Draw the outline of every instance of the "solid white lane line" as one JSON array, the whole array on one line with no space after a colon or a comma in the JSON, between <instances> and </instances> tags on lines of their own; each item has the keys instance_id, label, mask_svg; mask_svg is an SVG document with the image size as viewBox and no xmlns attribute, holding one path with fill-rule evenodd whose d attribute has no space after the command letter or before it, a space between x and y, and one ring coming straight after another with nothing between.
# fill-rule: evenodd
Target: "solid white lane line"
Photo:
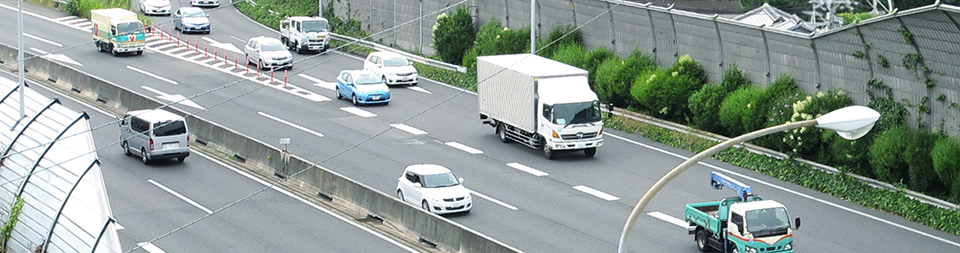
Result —
<instances>
[{"instance_id":1,"label":"solid white lane line","mask_svg":"<svg viewBox=\"0 0 960 253\"><path fill-rule=\"evenodd\" d=\"M678 226L683 228L687 228L688 227L688 223L678 218L676 218L660 212L648 212L647 215L660 219L667 222Z\"/></svg>"},{"instance_id":2,"label":"solid white lane line","mask_svg":"<svg viewBox=\"0 0 960 253\"><path fill-rule=\"evenodd\" d=\"M196 154L233 171L245 177L262 185L266 186L318 210L320 210L327 214L353 226L393 244L409 252L419 252L380 233L376 232L365 226L361 225L352 219L348 219L318 205L290 192L286 190L271 184L245 172L226 164L203 153L196 152Z\"/></svg>"},{"instance_id":3,"label":"solid white lane line","mask_svg":"<svg viewBox=\"0 0 960 253\"><path fill-rule=\"evenodd\" d=\"M471 154L481 154L484 152L483 151L455 142L446 142L445 145L462 150Z\"/></svg>"},{"instance_id":4,"label":"solid white lane line","mask_svg":"<svg viewBox=\"0 0 960 253\"><path fill-rule=\"evenodd\" d=\"M373 113L354 107L342 107L341 110L354 114L361 117L376 117L377 115Z\"/></svg>"},{"instance_id":5,"label":"solid white lane line","mask_svg":"<svg viewBox=\"0 0 960 253\"><path fill-rule=\"evenodd\" d=\"M506 165L530 174L532 174L539 177L544 176L548 176L549 174L545 172L526 166L518 163L507 163Z\"/></svg>"},{"instance_id":6,"label":"solid white lane line","mask_svg":"<svg viewBox=\"0 0 960 253\"><path fill-rule=\"evenodd\" d=\"M331 90L335 90L336 89L336 85L335 83L327 82L311 76L303 74L299 74L297 75L301 77L309 80L315 83L314 84L314 85Z\"/></svg>"},{"instance_id":7,"label":"solid white lane line","mask_svg":"<svg viewBox=\"0 0 960 253\"><path fill-rule=\"evenodd\" d=\"M151 179L147 181L149 182L173 195L200 209L209 214L213 213L210 209L206 208L190 199L168 188L163 185L158 183Z\"/></svg>"},{"instance_id":8,"label":"solid white lane line","mask_svg":"<svg viewBox=\"0 0 960 253\"><path fill-rule=\"evenodd\" d=\"M143 242L139 243L137 243L142 249L150 253L164 253L166 252L151 243Z\"/></svg>"},{"instance_id":9,"label":"solid white lane line","mask_svg":"<svg viewBox=\"0 0 960 253\"><path fill-rule=\"evenodd\" d=\"M734 176L758 183L805 198L843 210L883 223L899 228L933 239L949 244L960 247L960 243L952 241L915 229L896 223L837 204L786 188L738 173L709 164L701 161L697 163L703 165L712 169L721 171L725 174ZM605 136L610 136L640 146L685 160L689 158L684 156L635 141L609 133L605 133Z\"/></svg>"},{"instance_id":10,"label":"solid white lane line","mask_svg":"<svg viewBox=\"0 0 960 253\"><path fill-rule=\"evenodd\" d=\"M298 125L287 121L268 114L263 112L258 112L259 116L260 115L287 125L301 130L317 136L320 137L324 137L324 135L320 133L304 127Z\"/></svg>"},{"instance_id":11,"label":"solid white lane line","mask_svg":"<svg viewBox=\"0 0 960 253\"><path fill-rule=\"evenodd\" d=\"M57 43L46 39L41 38L37 36L30 34L24 33L23 35L30 38L43 42L59 47L62 47L62 44Z\"/></svg>"},{"instance_id":12,"label":"solid white lane line","mask_svg":"<svg viewBox=\"0 0 960 253\"><path fill-rule=\"evenodd\" d=\"M390 126L409 133L416 135L424 135L428 133L426 132L418 129L404 124L390 124Z\"/></svg>"},{"instance_id":13,"label":"solid white lane line","mask_svg":"<svg viewBox=\"0 0 960 253\"><path fill-rule=\"evenodd\" d=\"M619 200L620 198L600 191L583 185L577 185L579 186L574 186L573 188L583 192L600 198L608 201L612 201Z\"/></svg>"},{"instance_id":14,"label":"solid white lane line","mask_svg":"<svg viewBox=\"0 0 960 253\"><path fill-rule=\"evenodd\" d=\"M178 85L178 83L177 82L160 76L131 66L126 66L126 68L143 74L148 76L153 77L162 81L173 84L174 85Z\"/></svg>"},{"instance_id":15,"label":"solid white lane line","mask_svg":"<svg viewBox=\"0 0 960 253\"><path fill-rule=\"evenodd\" d=\"M478 196L487 200L515 211L519 209L518 208L514 206L510 205L498 200L485 195L470 189L468 189L472 194Z\"/></svg>"},{"instance_id":16,"label":"solid white lane line","mask_svg":"<svg viewBox=\"0 0 960 253\"><path fill-rule=\"evenodd\" d=\"M428 94L432 94L431 92L423 88L414 86L415 87L409 87L409 89L421 92Z\"/></svg>"}]
</instances>

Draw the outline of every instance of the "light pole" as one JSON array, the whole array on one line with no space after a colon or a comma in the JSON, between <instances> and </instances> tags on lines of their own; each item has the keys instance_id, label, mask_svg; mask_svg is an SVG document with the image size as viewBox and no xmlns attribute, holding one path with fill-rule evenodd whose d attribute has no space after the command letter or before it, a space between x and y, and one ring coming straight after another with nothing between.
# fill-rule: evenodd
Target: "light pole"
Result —
<instances>
[{"instance_id":1,"label":"light pole","mask_svg":"<svg viewBox=\"0 0 960 253\"><path fill-rule=\"evenodd\" d=\"M688 168L702 160L709 157L718 152L737 144L770 134L808 126L815 126L819 128L836 131L842 138L850 140L856 139L866 135L880 117L879 112L864 106L848 106L823 115L815 119L788 123L759 130L742 135L717 144L691 157L668 172L652 185L635 206L625 224L619 240L618 252L623 253L626 239L643 209L662 188L674 178Z\"/></svg>"}]
</instances>

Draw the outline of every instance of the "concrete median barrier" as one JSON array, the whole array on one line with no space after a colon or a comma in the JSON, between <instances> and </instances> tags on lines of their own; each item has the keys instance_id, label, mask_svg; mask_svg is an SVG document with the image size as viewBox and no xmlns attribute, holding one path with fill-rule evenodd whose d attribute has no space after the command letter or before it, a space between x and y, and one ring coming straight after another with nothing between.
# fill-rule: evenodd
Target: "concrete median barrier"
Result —
<instances>
[{"instance_id":1,"label":"concrete median barrier","mask_svg":"<svg viewBox=\"0 0 960 253\"><path fill-rule=\"evenodd\" d=\"M266 171L271 171L276 175L301 181L318 190L318 194L339 201L344 201L362 209L367 214L379 217L393 224L401 226L419 238L420 242L407 242L411 244L426 243L437 245L437 250L451 252L519 252L519 250L437 215L423 211L419 207L402 202L393 196L382 192L296 156L288 156L280 149L215 123L172 108L166 110L186 116L191 133L191 145L202 145L238 160L247 165ZM25 62L31 80L37 80L92 104L103 104L118 117L128 110L162 107L161 102L70 67L42 58L34 58ZM16 70L16 49L0 43L0 60L6 70ZM302 196L306 198L319 198L314 196Z\"/></svg>"}]
</instances>

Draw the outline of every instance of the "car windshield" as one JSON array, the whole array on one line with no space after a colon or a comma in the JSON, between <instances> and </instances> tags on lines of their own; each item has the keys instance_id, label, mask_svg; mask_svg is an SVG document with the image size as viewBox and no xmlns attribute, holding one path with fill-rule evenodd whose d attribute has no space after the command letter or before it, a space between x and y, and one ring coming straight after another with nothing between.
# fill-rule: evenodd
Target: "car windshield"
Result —
<instances>
[{"instance_id":1,"label":"car windshield","mask_svg":"<svg viewBox=\"0 0 960 253\"><path fill-rule=\"evenodd\" d=\"M154 123L154 136L167 136L185 134L186 132L186 128L184 122L179 120L177 121L170 121L164 122Z\"/></svg>"},{"instance_id":2,"label":"car windshield","mask_svg":"<svg viewBox=\"0 0 960 253\"><path fill-rule=\"evenodd\" d=\"M355 83L358 85L367 85L378 84L382 83L382 79L370 73L359 73L354 75Z\"/></svg>"},{"instance_id":3,"label":"car windshield","mask_svg":"<svg viewBox=\"0 0 960 253\"><path fill-rule=\"evenodd\" d=\"M747 211L746 214L746 227L748 232L753 233L771 233L778 230L784 230L790 227L789 220L785 208L779 207L771 208Z\"/></svg>"},{"instance_id":4,"label":"car windshield","mask_svg":"<svg viewBox=\"0 0 960 253\"><path fill-rule=\"evenodd\" d=\"M263 41L261 45L261 51L281 51L281 50L285 51L287 49L278 41Z\"/></svg>"},{"instance_id":5,"label":"car windshield","mask_svg":"<svg viewBox=\"0 0 960 253\"><path fill-rule=\"evenodd\" d=\"M321 32L328 31L327 25L328 26L326 21L318 20L312 20L310 21L303 21L302 24L304 32Z\"/></svg>"},{"instance_id":6,"label":"car windshield","mask_svg":"<svg viewBox=\"0 0 960 253\"><path fill-rule=\"evenodd\" d=\"M591 102L570 103L564 104L557 104L553 106L553 124L566 125L572 124L597 122L601 120L600 106L599 101L593 101Z\"/></svg>"},{"instance_id":7,"label":"car windshield","mask_svg":"<svg viewBox=\"0 0 960 253\"><path fill-rule=\"evenodd\" d=\"M120 34L124 34L137 32L143 30L143 27L141 23L137 22L128 22L126 23L121 23L117 24L117 33Z\"/></svg>"},{"instance_id":8,"label":"car windshield","mask_svg":"<svg viewBox=\"0 0 960 253\"><path fill-rule=\"evenodd\" d=\"M392 58L386 58L384 61L384 66L388 67L405 66L410 64L406 58L398 57L394 57Z\"/></svg>"},{"instance_id":9,"label":"car windshield","mask_svg":"<svg viewBox=\"0 0 960 253\"><path fill-rule=\"evenodd\" d=\"M434 188L454 186L459 185L459 180L456 179L452 173L444 173L440 174L424 175L423 178L423 182L422 187L429 188Z\"/></svg>"},{"instance_id":10,"label":"car windshield","mask_svg":"<svg viewBox=\"0 0 960 253\"><path fill-rule=\"evenodd\" d=\"M191 18L206 17L205 13L201 10L184 10L182 16L186 18Z\"/></svg>"}]
</instances>

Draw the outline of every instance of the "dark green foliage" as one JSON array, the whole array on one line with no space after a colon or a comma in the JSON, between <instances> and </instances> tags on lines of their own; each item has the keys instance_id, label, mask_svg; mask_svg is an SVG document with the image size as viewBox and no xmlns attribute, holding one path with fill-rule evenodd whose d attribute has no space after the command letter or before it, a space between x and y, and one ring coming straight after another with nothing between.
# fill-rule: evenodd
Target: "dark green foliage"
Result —
<instances>
[{"instance_id":1,"label":"dark green foliage","mask_svg":"<svg viewBox=\"0 0 960 253\"><path fill-rule=\"evenodd\" d=\"M735 64L729 68L724 71L721 84L723 88L724 92L729 93L733 92L743 86L751 84L751 81L739 70Z\"/></svg>"},{"instance_id":2,"label":"dark green foliage","mask_svg":"<svg viewBox=\"0 0 960 253\"><path fill-rule=\"evenodd\" d=\"M547 37L538 41L537 46L538 47L537 54L548 58L552 57L554 52L563 45L576 44L582 45L582 36L581 32L571 25L559 24L553 27Z\"/></svg>"},{"instance_id":3,"label":"dark green foliage","mask_svg":"<svg viewBox=\"0 0 960 253\"><path fill-rule=\"evenodd\" d=\"M595 77L593 87L598 96L604 101L613 103L619 107L636 107L637 105L630 92L634 80L644 72L655 71L658 67L654 61L649 57L641 54L637 49L626 60L622 60L617 57L610 57L603 61L591 75Z\"/></svg>"},{"instance_id":4,"label":"dark green foliage","mask_svg":"<svg viewBox=\"0 0 960 253\"><path fill-rule=\"evenodd\" d=\"M942 138L936 141L930 154L932 159L933 167L939 178L951 191L951 195L954 200L960 199L960 141L952 137Z\"/></svg>"},{"instance_id":5,"label":"dark green foliage","mask_svg":"<svg viewBox=\"0 0 960 253\"><path fill-rule=\"evenodd\" d=\"M691 115L687 104L689 97L703 86L703 79L702 69L686 54L678 58L677 62L671 69L664 71L656 71L651 74L638 76L631 88L631 94L635 100L655 114L665 119L680 123L686 123Z\"/></svg>"},{"instance_id":6,"label":"dark green foliage","mask_svg":"<svg viewBox=\"0 0 960 253\"><path fill-rule=\"evenodd\" d=\"M833 131L821 131L821 140L825 149L818 153L817 161L823 163L836 167L843 171L853 173L871 178L875 177L869 162L869 149L876 134L877 133L872 131L866 135L856 140L847 140L841 137Z\"/></svg>"},{"instance_id":7,"label":"dark green foliage","mask_svg":"<svg viewBox=\"0 0 960 253\"><path fill-rule=\"evenodd\" d=\"M754 119L757 112L756 104L763 92L761 89L753 85L747 85L740 88L727 96L721 104L719 112L720 123L728 130L731 136L738 136L759 128Z\"/></svg>"},{"instance_id":8,"label":"dark green foliage","mask_svg":"<svg viewBox=\"0 0 960 253\"><path fill-rule=\"evenodd\" d=\"M454 64L461 64L465 52L472 46L475 39L474 24L472 19L466 7L461 6L451 15L441 15L438 19L433 34L434 41L433 46L437 52L437 56L443 61Z\"/></svg>"},{"instance_id":9,"label":"dark green foliage","mask_svg":"<svg viewBox=\"0 0 960 253\"><path fill-rule=\"evenodd\" d=\"M591 73L595 73L598 66L605 60L609 58L618 58L615 52L611 50L604 47L599 47L587 51L585 55L587 58L580 62L580 65L573 65L586 70ZM595 87L595 79L596 75L592 74L588 76L589 82L591 87Z\"/></svg>"},{"instance_id":10,"label":"dark green foliage","mask_svg":"<svg viewBox=\"0 0 960 253\"><path fill-rule=\"evenodd\" d=\"M529 28L525 28L517 30L502 27L501 23L496 19L492 19L480 27L475 38L474 44L470 51L465 54L462 62L463 66L470 68L475 68L476 64L476 57L481 56L493 55L514 54L529 52L530 41L529 38Z\"/></svg>"},{"instance_id":11,"label":"dark green foliage","mask_svg":"<svg viewBox=\"0 0 960 253\"><path fill-rule=\"evenodd\" d=\"M872 108L880 113L881 117L876 123L872 131L875 132L881 131L904 123L904 117L908 112L905 105L890 98L878 98L871 101L868 105L868 107Z\"/></svg>"},{"instance_id":12,"label":"dark green foliage","mask_svg":"<svg viewBox=\"0 0 960 253\"><path fill-rule=\"evenodd\" d=\"M870 162L876 179L890 183L901 183L902 179L906 184L908 180L907 165L901 157L907 146L906 140L910 139L913 131L904 125L896 125L878 133L869 149Z\"/></svg>"},{"instance_id":13,"label":"dark green foliage","mask_svg":"<svg viewBox=\"0 0 960 253\"><path fill-rule=\"evenodd\" d=\"M792 121L792 117L794 113L794 105L798 102L806 97L798 88L794 94L786 93L781 93L781 96L776 97L762 98L767 96L771 93L777 93L778 86L770 85L764 92L760 102L757 104L767 104L757 108L762 108L767 107L765 115L758 115L760 128L766 128L786 123ZM792 149L785 141L787 137L785 132L777 132L755 139L752 143L775 150L789 154Z\"/></svg>"},{"instance_id":14,"label":"dark green foliage","mask_svg":"<svg viewBox=\"0 0 960 253\"><path fill-rule=\"evenodd\" d=\"M670 69L667 71L671 73L675 72L681 75L687 76L689 78L694 82L702 85L706 83L706 75L703 70L701 65L690 57L690 55L681 55Z\"/></svg>"},{"instance_id":15,"label":"dark green foliage","mask_svg":"<svg viewBox=\"0 0 960 253\"><path fill-rule=\"evenodd\" d=\"M586 51L584 51L583 46L578 44L569 44L565 45L561 45L559 49L555 52L552 59L572 66L579 66L584 65Z\"/></svg>"},{"instance_id":16,"label":"dark green foliage","mask_svg":"<svg viewBox=\"0 0 960 253\"><path fill-rule=\"evenodd\" d=\"M727 131L721 126L718 113L720 106L727 93L720 84L709 84L703 86L700 90L692 94L688 100L688 107L692 114L691 125L696 128L710 132L721 134L726 134Z\"/></svg>"},{"instance_id":17,"label":"dark green foliage","mask_svg":"<svg viewBox=\"0 0 960 253\"><path fill-rule=\"evenodd\" d=\"M931 152L934 146L934 143L942 137L940 134L923 131L916 131L912 138L904 140L908 143L903 154L903 158L909 166L909 185L911 189L924 192L934 190L942 190L942 183L939 179L934 168L931 156Z\"/></svg>"}]
</instances>

